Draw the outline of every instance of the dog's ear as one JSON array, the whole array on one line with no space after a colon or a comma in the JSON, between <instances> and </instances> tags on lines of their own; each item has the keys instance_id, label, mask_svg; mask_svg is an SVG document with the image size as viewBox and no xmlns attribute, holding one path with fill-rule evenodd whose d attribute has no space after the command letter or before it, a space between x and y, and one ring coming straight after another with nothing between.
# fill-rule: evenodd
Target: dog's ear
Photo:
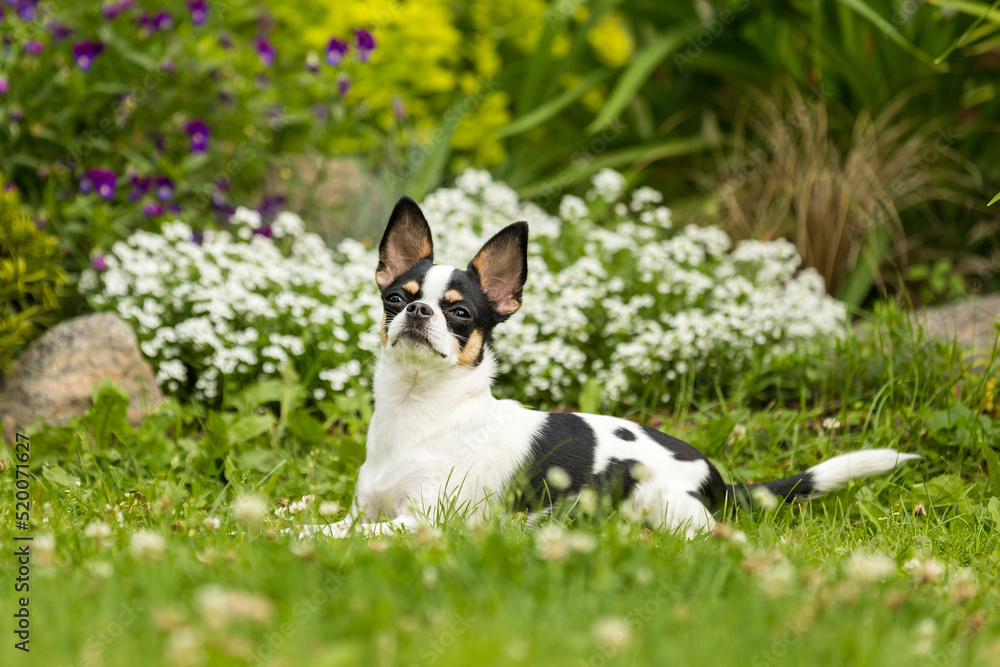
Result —
<instances>
[{"instance_id":1,"label":"dog's ear","mask_svg":"<svg viewBox=\"0 0 1000 667\"><path fill-rule=\"evenodd\" d=\"M410 197L403 196L397 201L379 246L379 262L376 274L376 282L380 289L384 289L405 272L424 259L433 259L433 246L430 228L417 204Z\"/></svg>"},{"instance_id":2,"label":"dog's ear","mask_svg":"<svg viewBox=\"0 0 1000 667\"><path fill-rule=\"evenodd\" d=\"M481 286L493 309L502 319L506 319L520 308L522 300L522 290L527 277L527 260L528 226L527 222L517 222L503 229L485 244L468 266L468 271L473 272L478 276Z\"/></svg>"}]
</instances>

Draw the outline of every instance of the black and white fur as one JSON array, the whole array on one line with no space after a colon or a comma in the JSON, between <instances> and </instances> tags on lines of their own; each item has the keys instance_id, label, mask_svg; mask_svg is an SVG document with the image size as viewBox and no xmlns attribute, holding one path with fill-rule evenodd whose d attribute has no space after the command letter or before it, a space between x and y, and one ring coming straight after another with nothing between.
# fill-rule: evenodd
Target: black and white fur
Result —
<instances>
[{"instance_id":1,"label":"black and white fur","mask_svg":"<svg viewBox=\"0 0 1000 667\"><path fill-rule=\"evenodd\" d=\"M367 438L367 457L359 472L355 501L347 519L336 524L305 528L337 536L356 526L370 534L414 525L435 516L443 505L484 512L515 483L522 483L521 498L526 509L542 509L561 496L571 497L587 485L618 495L655 530L682 531L688 538L715 525L713 515L725 504L744 503L759 488L788 501L817 496L841 487L850 480L890 471L900 461L918 457L888 449L867 450L836 457L788 479L746 486L727 484L706 457L690 445L656 430L624 419L592 414L538 412L492 396L491 385L496 366L491 344L493 328L519 309L527 273L527 222L513 223L489 240L465 269L434 264L431 231L419 207L405 196L396 205L380 245L376 279L385 305L381 333L383 347L374 371L374 412Z\"/></svg>"}]
</instances>

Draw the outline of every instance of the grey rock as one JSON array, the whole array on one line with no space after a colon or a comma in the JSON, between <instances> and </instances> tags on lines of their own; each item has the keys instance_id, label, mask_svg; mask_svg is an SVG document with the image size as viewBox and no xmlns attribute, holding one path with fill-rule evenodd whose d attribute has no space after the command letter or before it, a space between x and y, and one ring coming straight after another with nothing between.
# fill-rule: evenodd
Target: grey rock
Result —
<instances>
[{"instance_id":1,"label":"grey rock","mask_svg":"<svg viewBox=\"0 0 1000 667\"><path fill-rule=\"evenodd\" d=\"M84 413L92 404L93 389L107 378L116 383L128 394L130 401L127 418L134 425L140 424L145 415L154 410L163 400L150 366L140 352L136 335L129 324L110 312L80 316L63 322L49 330L19 354L8 373L0 381L0 420L3 424L5 438L13 440L16 430L24 428L40 417L48 424L60 425Z\"/></svg>"}]
</instances>

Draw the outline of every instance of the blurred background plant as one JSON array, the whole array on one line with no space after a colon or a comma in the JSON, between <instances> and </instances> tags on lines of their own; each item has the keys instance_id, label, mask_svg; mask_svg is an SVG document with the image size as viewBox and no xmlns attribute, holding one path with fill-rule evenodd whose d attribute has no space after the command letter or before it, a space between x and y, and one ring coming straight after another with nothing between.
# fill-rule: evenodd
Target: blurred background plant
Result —
<instances>
[{"instance_id":1,"label":"blurred background plant","mask_svg":"<svg viewBox=\"0 0 1000 667\"><path fill-rule=\"evenodd\" d=\"M736 239L788 239L825 280L827 292L855 306L894 294L922 304L942 301L976 289L999 290L1000 216L986 205L1000 179L997 127L1000 11L982 2L706 0L665 4L648 0L488 0L477 3L344 0L338 3L175 0L72 3L61 0L27 0L3 6L0 60L0 172L20 194L24 213L57 238L72 281L137 230L157 233L164 222L180 219L195 232L226 227L236 206L253 208L269 223L281 209L295 212L330 245L350 236L370 246L381 230L392 202L404 192L420 200L470 167L485 169L551 214L566 194L583 195L595 173L610 167L624 174L631 188L649 184L670 204L675 224L718 225Z\"/></svg>"},{"instance_id":2,"label":"blurred background plant","mask_svg":"<svg viewBox=\"0 0 1000 667\"><path fill-rule=\"evenodd\" d=\"M0 181L0 271L0 372L5 371L19 350L47 327L58 321L67 293L68 276L61 266L62 254L59 249L58 240L21 212L16 193Z\"/></svg>"}]
</instances>

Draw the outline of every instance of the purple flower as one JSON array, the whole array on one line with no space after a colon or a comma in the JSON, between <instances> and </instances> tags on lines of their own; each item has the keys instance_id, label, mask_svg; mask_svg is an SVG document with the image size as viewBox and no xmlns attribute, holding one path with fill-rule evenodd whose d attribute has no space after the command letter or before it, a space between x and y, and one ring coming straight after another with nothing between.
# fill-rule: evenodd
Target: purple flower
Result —
<instances>
[{"instance_id":1,"label":"purple flower","mask_svg":"<svg viewBox=\"0 0 1000 667\"><path fill-rule=\"evenodd\" d=\"M152 26L155 30L166 31L170 30L173 24L173 19L171 14L166 11L160 11L155 14L152 19Z\"/></svg>"},{"instance_id":2,"label":"purple flower","mask_svg":"<svg viewBox=\"0 0 1000 667\"><path fill-rule=\"evenodd\" d=\"M40 42L36 40L31 40L26 42L24 46L24 51L29 54L34 55L40 55L44 50L44 45Z\"/></svg>"},{"instance_id":3,"label":"purple flower","mask_svg":"<svg viewBox=\"0 0 1000 667\"><path fill-rule=\"evenodd\" d=\"M348 50L349 46L347 42L338 39L334 37L330 41L327 47L326 54L326 62L332 66L339 66L342 62Z\"/></svg>"},{"instance_id":4,"label":"purple flower","mask_svg":"<svg viewBox=\"0 0 1000 667\"><path fill-rule=\"evenodd\" d=\"M56 21L52 21L47 24L47 28L54 41L63 41L72 35L72 30Z\"/></svg>"},{"instance_id":5,"label":"purple flower","mask_svg":"<svg viewBox=\"0 0 1000 667\"><path fill-rule=\"evenodd\" d=\"M96 191L99 196L105 200L109 200L113 198L115 193L116 177L113 171L107 169L95 168L87 172L80 181L80 191L85 194Z\"/></svg>"},{"instance_id":6,"label":"purple flower","mask_svg":"<svg viewBox=\"0 0 1000 667\"><path fill-rule=\"evenodd\" d=\"M24 111L19 107L14 107L10 112L10 118L16 122L21 122L26 118Z\"/></svg>"},{"instance_id":7,"label":"purple flower","mask_svg":"<svg viewBox=\"0 0 1000 667\"><path fill-rule=\"evenodd\" d=\"M355 30L355 45L357 49L357 59L361 62L367 62L371 53L376 47L376 42L372 34L368 31L363 29Z\"/></svg>"},{"instance_id":8,"label":"purple flower","mask_svg":"<svg viewBox=\"0 0 1000 667\"><path fill-rule=\"evenodd\" d=\"M256 229L254 229L252 233L256 235L260 235L266 238L272 238L272 230L271 225L264 225Z\"/></svg>"},{"instance_id":9,"label":"purple flower","mask_svg":"<svg viewBox=\"0 0 1000 667\"><path fill-rule=\"evenodd\" d=\"M151 180L149 177L143 177L133 173L130 177L131 189L129 197L129 200L134 202L139 200L149 191Z\"/></svg>"},{"instance_id":10,"label":"purple flower","mask_svg":"<svg viewBox=\"0 0 1000 667\"><path fill-rule=\"evenodd\" d=\"M255 49L260 59L261 63L264 67L270 67L274 61L276 53L272 44L265 37L258 37L255 41Z\"/></svg>"},{"instance_id":11,"label":"purple flower","mask_svg":"<svg viewBox=\"0 0 1000 667\"><path fill-rule=\"evenodd\" d=\"M224 49L228 50L232 48L234 44L230 35L224 33L219 36L219 43Z\"/></svg>"},{"instance_id":12,"label":"purple flower","mask_svg":"<svg viewBox=\"0 0 1000 667\"><path fill-rule=\"evenodd\" d=\"M6 94L9 89L9 78L5 75L0 75L0 94Z\"/></svg>"},{"instance_id":13,"label":"purple flower","mask_svg":"<svg viewBox=\"0 0 1000 667\"><path fill-rule=\"evenodd\" d=\"M117 4L122 12L127 11L134 8L135 4L134 0L122 0Z\"/></svg>"},{"instance_id":14,"label":"purple flower","mask_svg":"<svg viewBox=\"0 0 1000 667\"><path fill-rule=\"evenodd\" d=\"M34 220L37 229L42 230L46 229L48 225L48 221L43 217L38 216Z\"/></svg>"},{"instance_id":15,"label":"purple flower","mask_svg":"<svg viewBox=\"0 0 1000 667\"><path fill-rule=\"evenodd\" d=\"M274 217L284 209L285 199L283 195L278 194L276 195L269 195L262 198L261 202L257 208L257 210L264 219L269 220L274 219Z\"/></svg>"},{"instance_id":16,"label":"purple flower","mask_svg":"<svg viewBox=\"0 0 1000 667\"><path fill-rule=\"evenodd\" d=\"M406 119L406 110L404 102L401 97L397 95L392 98L392 107L395 119L399 122L401 122Z\"/></svg>"},{"instance_id":17,"label":"purple flower","mask_svg":"<svg viewBox=\"0 0 1000 667\"><path fill-rule=\"evenodd\" d=\"M172 59L164 59L160 64L160 70L168 74L173 74L175 71L175 65Z\"/></svg>"},{"instance_id":18,"label":"purple flower","mask_svg":"<svg viewBox=\"0 0 1000 667\"><path fill-rule=\"evenodd\" d=\"M329 118L329 113L326 107L323 103L318 102L314 103L312 107L314 116L318 122L326 122Z\"/></svg>"},{"instance_id":19,"label":"purple flower","mask_svg":"<svg viewBox=\"0 0 1000 667\"><path fill-rule=\"evenodd\" d=\"M102 253L97 253L92 257L91 262L92 267L98 271L103 272L107 270L107 265L104 257Z\"/></svg>"},{"instance_id":20,"label":"purple flower","mask_svg":"<svg viewBox=\"0 0 1000 667\"><path fill-rule=\"evenodd\" d=\"M103 6L102 9L102 14L105 19L110 21L115 19L122 13L123 9L119 3L111 3Z\"/></svg>"},{"instance_id":21,"label":"purple flower","mask_svg":"<svg viewBox=\"0 0 1000 667\"><path fill-rule=\"evenodd\" d=\"M203 241L204 235L201 231L193 230L191 237L191 242L197 245L201 245Z\"/></svg>"},{"instance_id":22,"label":"purple flower","mask_svg":"<svg viewBox=\"0 0 1000 667\"><path fill-rule=\"evenodd\" d=\"M220 90L217 94L218 99L224 104L229 105L235 101L235 97L229 92L224 90Z\"/></svg>"},{"instance_id":23,"label":"purple flower","mask_svg":"<svg viewBox=\"0 0 1000 667\"><path fill-rule=\"evenodd\" d=\"M345 98L350 91L351 83L350 77L346 73L342 73L338 76L337 81L338 93L341 98Z\"/></svg>"},{"instance_id":24,"label":"purple flower","mask_svg":"<svg viewBox=\"0 0 1000 667\"><path fill-rule=\"evenodd\" d=\"M147 30L151 32L155 30L154 17L146 12L142 12L137 16L136 20L141 30Z\"/></svg>"},{"instance_id":25,"label":"purple flower","mask_svg":"<svg viewBox=\"0 0 1000 667\"><path fill-rule=\"evenodd\" d=\"M210 129L203 119L199 117L188 122L185 128L190 137L191 141L190 151L193 153L200 153L205 152L210 133Z\"/></svg>"},{"instance_id":26,"label":"purple flower","mask_svg":"<svg viewBox=\"0 0 1000 667\"><path fill-rule=\"evenodd\" d=\"M172 180L165 176L158 176L154 179L153 184L157 198L162 201L166 202L172 198L174 191L174 184Z\"/></svg>"},{"instance_id":27,"label":"purple flower","mask_svg":"<svg viewBox=\"0 0 1000 667\"><path fill-rule=\"evenodd\" d=\"M189 9L192 23L195 25L202 25L205 21L207 17L208 6L205 0L188 0L187 5Z\"/></svg>"},{"instance_id":28,"label":"purple flower","mask_svg":"<svg viewBox=\"0 0 1000 667\"><path fill-rule=\"evenodd\" d=\"M39 0L19 0L16 4L18 16L25 22L30 22L34 20L36 15L36 10ZM8 4L14 4L9 2Z\"/></svg>"},{"instance_id":29,"label":"purple flower","mask_svg":"<svg viewBox=\"0 0 1000 667\"><path fill-rule=\"evenodd\" d=\"M105 48L103 42L87 41L73 44L73 57L77 64L82 70L87 71L91 69L94 60Z\"/></svg>"},{"instance_id":30,"label":"purple flower","mask_svg":"<svg viewBox=\"0 0 1000 667\"><path fill-rule=\"evenodd\" d=\"M149 202L144 205L143 210L143 214L149 217L159 216L163 213L163 209L162 205L158 202Z\"/></svg>"}]
</instances>

